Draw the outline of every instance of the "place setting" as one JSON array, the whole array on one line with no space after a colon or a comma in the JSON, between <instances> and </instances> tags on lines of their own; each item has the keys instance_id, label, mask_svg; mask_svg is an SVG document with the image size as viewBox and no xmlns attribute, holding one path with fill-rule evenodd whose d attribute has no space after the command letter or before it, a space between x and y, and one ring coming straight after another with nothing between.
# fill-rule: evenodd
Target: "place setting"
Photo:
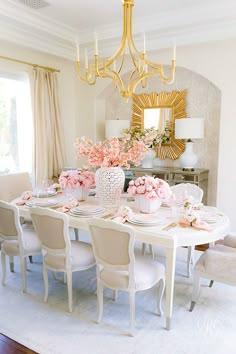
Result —
<instances>
[{"instance_id":1,"label":"place setting","mask_svg":"<svg viewBox=\"0 0 236 354\"><path fill-rule=\"evenodd\" d=\"M159 216L154 214L147 214L135 213L131 213L127 218L127 222L128 222L135 225L144 226L155 226L161 224L165 222L165 218Z\"/></svg>"},{"instance_id":2,"label":"place setting","mask_svg":"<svg viewBox=\"0 0 236 354\"><path fill-rule=\"evenodd\" d=\"M97 205L98 206L91 204L79 204L79 205L70 209L69 214L73 216L80 217L90 217L102 214L104 214L106 210L104 207Z\"/></svg>"}]
</instances>

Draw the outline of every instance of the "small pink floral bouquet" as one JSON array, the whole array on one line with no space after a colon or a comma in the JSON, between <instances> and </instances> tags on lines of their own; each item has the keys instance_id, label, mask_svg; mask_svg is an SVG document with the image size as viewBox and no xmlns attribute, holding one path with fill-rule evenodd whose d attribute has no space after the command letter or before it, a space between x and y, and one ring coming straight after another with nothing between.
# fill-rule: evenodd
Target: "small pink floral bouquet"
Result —
<instances>
[{"instance_id":1,"label":"small pink floral bouquet","mask_svg":"<svg viewBox=\"0 0 236 354\"><path fill-rule=\"evenodd\" d=\"M75 147L77 151L77 159L87 158L87 161L84 165L85 168L89 168L90 166L97 167L122 167L129 168L131 163L138 167L145 154L148 150L147 143L149 139L147 135L139 140L133 140L130 134L125 134L125 132L121 138L111 137L106 138L103 142L100 141L94 144L93 141L85 137L78 138L75 144Z\"/></svg>"},{"instance_id":2,"label":"small pink floral bouquet","mask_svg":"<svg viewBox=\"0 0 236 354\"><path fill-rule=\"evenodd\" d=\"M78 186L82 186L86 188L91 188L89 187L95 186L95 176L94 172L86 171L84 171L80 168L73 170L62 171L58 181L62 188L63 189L69 188L74 189L78 187Z\"/></svg>"},{"instance_id":3,"label":"small pink floral bouquet","mask_svg":"<svg viewBox=\"0 0 236 354\"><path fill-rule=\"evenodd\" d=\"M136 195L145 195L146 198L150 200L156 199L158 198L163 199L167 199L169 198L171 194L171 190L168 183L161 179L152 177L153 176L141 176L143 177L139 177L135 180L133 180L129 182L129 186L127 190L128 194L133 197Z\"/></svg>"}]
</instances>

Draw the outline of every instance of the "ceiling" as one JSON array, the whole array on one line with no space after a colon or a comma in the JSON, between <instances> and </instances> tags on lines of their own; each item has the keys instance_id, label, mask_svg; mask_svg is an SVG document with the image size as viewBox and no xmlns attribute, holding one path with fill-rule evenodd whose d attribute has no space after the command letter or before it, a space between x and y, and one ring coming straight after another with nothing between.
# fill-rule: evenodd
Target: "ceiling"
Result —
<instances>
[{"instance_id":1,"label":"ceiling","mask_svg":"<svg viewBox=\"0 0 236 354\"><path fill-rule=\"evenodd\" d=\"M69 59L75 60L75 39L78 38L81 46L88 47L89 52L93 52L93 43L94 31L96 30L99 42L99 56L106 56L113 53L117 46L122 33L122 0L0 0L0 22L1 28L0 35L1 39L20 44L24 46ZM137 46L141 45L142 36L145 31L148 51L160 48L170 48L175 40L178 46L193 43L236 37L236 0L230 0L139 0L135 0L133 14L133 30ZM38 8L42 3L47 6ZM33 8L27 5L30 4Z\"/></svg>"}]
</instances>

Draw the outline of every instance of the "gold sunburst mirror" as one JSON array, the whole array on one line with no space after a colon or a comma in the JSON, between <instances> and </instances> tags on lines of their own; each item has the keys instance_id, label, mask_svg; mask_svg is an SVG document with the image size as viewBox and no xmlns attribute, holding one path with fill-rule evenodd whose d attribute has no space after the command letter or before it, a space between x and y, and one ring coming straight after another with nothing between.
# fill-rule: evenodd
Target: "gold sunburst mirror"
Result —
<instances>
[{"instance_id":1,"label":"gold sunburst mirror","mask_svg":"<svg viewBox=\"0 0 236 354\"><path fill-rule=\"evenodd\" d=\"M158 94L157 93L133 95L133 103L132 107L133 111L132 120L132 126L136 126L141 129L153 127L154 126L161 135L168 126L170 134L169 141L156 146L156 156L162 159L171 158L169 159L175 160L185 151L185 145L184 141L175 139L175 120L178 119L187 117L186 110L186 98L187 90L182 91L177 91L167 92L163 91Z\"/></svg>"}]
</instances>

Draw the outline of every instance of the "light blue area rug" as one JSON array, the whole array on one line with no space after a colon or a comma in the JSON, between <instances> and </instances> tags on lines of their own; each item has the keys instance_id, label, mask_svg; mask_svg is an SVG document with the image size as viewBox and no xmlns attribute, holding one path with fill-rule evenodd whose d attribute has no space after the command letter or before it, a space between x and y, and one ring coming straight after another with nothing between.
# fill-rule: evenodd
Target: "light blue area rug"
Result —
<instances>
[{"instance_id":1,"label":"light blue area rug","mask_svg":"<svg viewBox=\"0 0 236 354\"><path fill-rule=\"evenodd\" d=\"M191 314L189 310L192 290L192 279L186 278L186 269L187 249L178 249L173 314L173 325L170 331L165 330L165 316L160 317L155 314L156 308L156 288L138 293L136 299L136 334L135 338L128 336L129 324L129 302L127 294L120 292L117 302L111 300L112 293L109 289L104 292L104 313L101 325L96 323L97 306L96 299L96 279L95 268L87 271L75 273L73 277L73 314L68 314L67 289L65 284L61 281L55 281L50 273L49 298L47 304L43 303L43 294L44 290L41 257L34 257L35 264L28 264L27 278L28 282L28 291L24 295L21 290L21 277L19 263L16 258L16 273L8 273L7 282L5 287L0 286L0 332L42 354L188 354L225 354L236 354L235 343L236 313L236 288L220 284L215 282L212 288L207 287L208 283L204 281L199 302ZM163 249L156 248L156 256L161 262L165 263L165 255ZM201 254L195 250L196 258ZM137 245L137 252L140 252L140 245ZM165 300L162 306L165 310Z\"/></svg>"}]
</instances>

